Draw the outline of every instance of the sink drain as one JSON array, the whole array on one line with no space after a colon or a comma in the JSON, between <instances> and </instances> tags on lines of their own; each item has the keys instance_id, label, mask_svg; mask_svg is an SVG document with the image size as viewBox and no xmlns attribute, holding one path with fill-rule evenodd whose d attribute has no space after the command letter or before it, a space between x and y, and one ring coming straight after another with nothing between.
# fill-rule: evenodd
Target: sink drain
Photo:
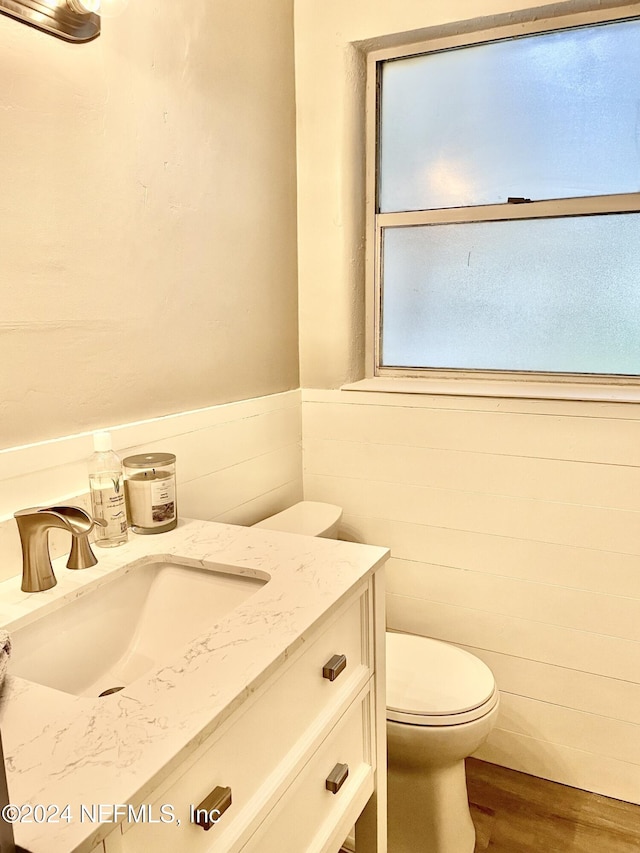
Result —
<instances>
[{"instance_id":1,"label":"sink drain","mask_svg":"<svg viewBox=\"0 0 640 853\"><path fill-rule=\"evenodd\" d=\"M99 698L105 697L114 693L116 693L124 689L124 685L120 686L117 686L109 688L103 691L99 694Z\"/></svg>"}]
</instances>

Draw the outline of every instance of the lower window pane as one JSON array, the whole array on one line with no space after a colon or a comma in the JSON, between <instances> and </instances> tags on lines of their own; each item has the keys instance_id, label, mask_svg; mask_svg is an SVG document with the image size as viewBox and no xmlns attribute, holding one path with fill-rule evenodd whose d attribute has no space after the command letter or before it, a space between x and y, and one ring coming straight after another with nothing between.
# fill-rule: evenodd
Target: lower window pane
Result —
<instances>
[{"instance_id":1,"label":"lower window pane","mask_svg":"<svg viewBox=\"0 0 640 853\"><path fill-rule=\"evenodd\" d=\"M640 213L507 221L386 228L383 233L382 366L640 375Z\"/></svg>"}]
</instances>

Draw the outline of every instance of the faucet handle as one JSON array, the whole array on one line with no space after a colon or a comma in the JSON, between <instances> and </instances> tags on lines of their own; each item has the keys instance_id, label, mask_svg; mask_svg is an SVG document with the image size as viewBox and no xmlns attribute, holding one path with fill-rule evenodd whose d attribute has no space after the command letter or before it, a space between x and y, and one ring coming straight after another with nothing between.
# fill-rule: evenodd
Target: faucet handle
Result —
<instances>
[{"instance_id":1,"label":"faucet handle","mask_svg":"<svg viewBox=\"0 0 640 853\"><path fill-rule=\"evenodd\" d=\"M80 507L72 505L58 505L43 507L39 511L52 513L63 518L66 526L74 536L83 535L88 535L93 528L95 523L89 513Z\"/></svg>"}]
</instances>

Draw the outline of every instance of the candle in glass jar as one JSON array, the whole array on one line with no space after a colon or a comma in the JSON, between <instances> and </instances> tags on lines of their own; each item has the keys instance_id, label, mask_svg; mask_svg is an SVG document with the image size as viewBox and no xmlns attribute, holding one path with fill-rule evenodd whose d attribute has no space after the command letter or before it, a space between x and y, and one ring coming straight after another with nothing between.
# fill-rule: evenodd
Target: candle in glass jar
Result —
<instances>
[{"instance_id":1,"label":"candle in glass jar","mask_svg":"<svg viewBox=\"0 0 640 853\"><path fill-rule=\"evenodd\" d=\"M145 534L165 532L174 528L177 524L177 511L175 473L175 458L173 454L155 453L157 454L144 454L128 457L123 461L125 472L125 491L130 522L133 532Z\"/></svg>"}]
</instances>

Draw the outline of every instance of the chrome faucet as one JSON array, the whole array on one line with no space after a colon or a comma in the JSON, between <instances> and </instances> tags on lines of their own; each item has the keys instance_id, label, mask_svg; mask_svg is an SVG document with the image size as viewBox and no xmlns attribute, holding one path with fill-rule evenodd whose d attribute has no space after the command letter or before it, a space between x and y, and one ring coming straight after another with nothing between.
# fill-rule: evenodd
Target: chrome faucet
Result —
<instances>
[{"instance_id":1,"label":"chrome faucet","mask_svg":"<svg viewBox=\"0 0 640 853\"><path fill-rule=\"evenodd\" d=\"M52 506L27 508L14 513L21 539L23 559L23 568L21 589L26 592L36 592L50 589L57 583L52 567L48 544L48 531L52 528L64 529L72 534L72 545L67 565L68 569L82 569L98 564L89 544L88 536L96 523L105 523L93 519L83 509L73 506Z\"/></svg>"}]
</instances>

